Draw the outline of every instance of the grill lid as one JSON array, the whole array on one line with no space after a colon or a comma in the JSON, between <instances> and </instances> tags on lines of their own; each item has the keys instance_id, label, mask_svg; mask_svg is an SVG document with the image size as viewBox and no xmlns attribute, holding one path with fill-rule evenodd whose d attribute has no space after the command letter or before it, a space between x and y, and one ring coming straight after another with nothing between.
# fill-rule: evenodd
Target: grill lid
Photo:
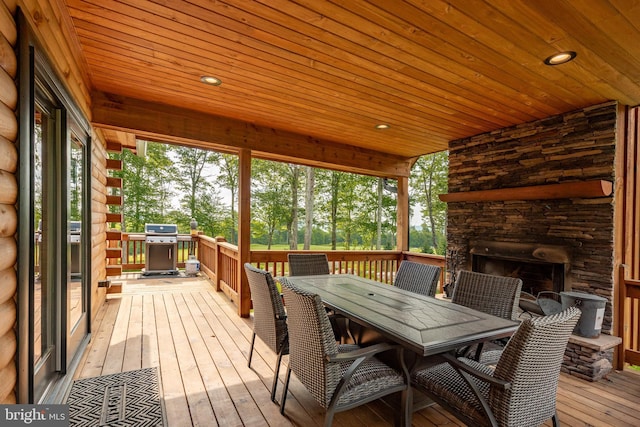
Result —
<instances>
[{"instance_id":1,"label":"grill lid","mask_svg":"<svg viewBox=\"0 0 640 427\"><path fill-rule=\"evenodd\" d=\"M145 224L145 234L162 235L178 235L178 229L176 224Z\"/></svg>"}]
</instances>

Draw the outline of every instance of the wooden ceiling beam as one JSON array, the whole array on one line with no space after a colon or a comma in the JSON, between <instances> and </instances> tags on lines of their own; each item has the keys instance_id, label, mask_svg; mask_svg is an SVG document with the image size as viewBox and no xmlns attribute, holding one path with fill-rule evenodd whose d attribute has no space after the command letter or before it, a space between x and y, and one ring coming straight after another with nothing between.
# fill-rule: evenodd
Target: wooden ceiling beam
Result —
<instances>
[{"instance_id":1,"label":"wooden ceiling beam","mask_svg":"<svg viewBox=\"0 0 640 427\"><path fill-rule=\"evenodd\" d=\"M93 125L99 128L123 131L134 134L140 138L202 147L225 152L236 152L242 149L251 149L253 157L296 163L317 167L391 178L409 176L412 159L389 154L262 126L257 126L250 123L153 102L145 101L102 92L93 92L92 97L93 105L92 109Z\"/></svg>"}]
</instances>

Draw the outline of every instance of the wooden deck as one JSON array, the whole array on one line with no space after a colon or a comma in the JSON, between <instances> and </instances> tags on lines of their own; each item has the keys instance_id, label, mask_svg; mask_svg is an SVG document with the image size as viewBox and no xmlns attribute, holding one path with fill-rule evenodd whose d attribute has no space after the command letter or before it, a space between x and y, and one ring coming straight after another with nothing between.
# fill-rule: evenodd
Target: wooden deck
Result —
<instances>
[{"instance_id":1,"label":"wooden deck","mask_svg":"<svg viewBox=\"0 0 640 427\"><path fill-rule=\"evenodd\" d=\"M298 381L292 378L285 416L281 416L278 407L270 401L270 387L276 356L258 340L251 368L247 368L247 357L251 335L251 320L239 318L234 307L223 293L215 292L206 278L160 278L136 280L137 274L124 277L122 293L109 295L94 321L92 339L76 377L90 377L156 366L160 367L163 397L169 427L194 426L301 426L322 425L323 411ZM558 398L559 416L563 426L640 426L640 412L637 407L640 396L640 374L632 371L610 373L608 380L592 383L562 374ZM383 403L375 402L366 406L338 414L335 419L334 426L392 426L393 411ZM413 426L463 425L441 408L435 406L415 413ZM281 369L281 381L285 377Z\"/></svg>"}]
</instances>

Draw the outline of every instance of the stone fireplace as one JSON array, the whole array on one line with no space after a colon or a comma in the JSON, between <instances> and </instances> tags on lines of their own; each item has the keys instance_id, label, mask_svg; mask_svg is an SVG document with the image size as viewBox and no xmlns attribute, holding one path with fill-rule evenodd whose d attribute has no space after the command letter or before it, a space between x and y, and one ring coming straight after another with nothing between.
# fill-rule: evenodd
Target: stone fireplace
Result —
<instances>
[{"instance_id":1,"label":"stone fireplace","mask_svg":"<svg viewBox=\"0 0 640 427\"><path fill-rule=\"evenodd\" d=\"M531 188L542 188L565 183L603 182L607 184L615 182L614 170L617 116L617 103L608 103L521 125L451 142L449 146L449 195L458 195L457 199L448 203L447 241L449 250L457 252L458 268L502 275L516 275L523 280L523 290L536 294L541 290L590 292L611 300L613 296L614 259L614 200L611 194L579 196L541 191L539 197L518 199L518 194L527 194ZM607 333L611 332L612 308L608 303L602 330ZM505 189L510 197L481 199L484 194L501 195Z\"/></svg>"}]
</instances>

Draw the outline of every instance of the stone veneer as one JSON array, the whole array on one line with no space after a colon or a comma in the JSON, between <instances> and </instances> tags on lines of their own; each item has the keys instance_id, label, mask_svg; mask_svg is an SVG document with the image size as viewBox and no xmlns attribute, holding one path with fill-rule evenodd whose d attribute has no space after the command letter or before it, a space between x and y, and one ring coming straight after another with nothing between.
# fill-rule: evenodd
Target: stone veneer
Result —
<instances>
[{"instance_id":1,"label":"stone veneer","mask_svg":"<svg viewBox=\"0 0 640 427\"><path fill-rule=\"evenodd\" d=\"M614 182L614 158L616 137L617 104L612 102L472 137L449 142L449 193L593 180L606 180ZM527 201L453 202L448 204L447 240L449 250L456 250L459 258L457 269L471 269L470 241L486 241L532 243L563 246L569 250L570 262L565 274L565 289L594 293L608 299L602 331L611 332L612 314L611 300L613 295L614 218L613 197L587 199L560 199Z\"/></svg>"}]
</instances>

